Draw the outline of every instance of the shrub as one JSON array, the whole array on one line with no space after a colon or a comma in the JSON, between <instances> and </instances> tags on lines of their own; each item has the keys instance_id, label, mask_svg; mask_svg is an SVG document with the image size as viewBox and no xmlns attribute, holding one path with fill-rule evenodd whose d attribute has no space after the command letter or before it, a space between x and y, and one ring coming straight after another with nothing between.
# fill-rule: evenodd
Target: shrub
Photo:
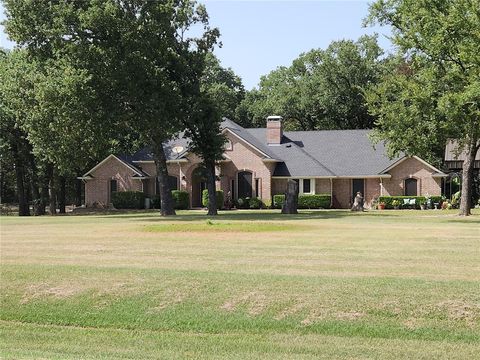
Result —
<instances>
[{"instance_id":1,"label":"shrub","mask_svg":"<svg viewBox=\"0 0 480 360\"><path fill-rule=\"evenodd\" d=\"M156 194L156 195L151 196L151 207L154 209L160 209L161 206L160 201L160 195Z\"/></svg>"},{"instance_id":2,"label":"shrub","mask_svg":"<svg viewBox=\"0 0 480 360\"><path fill-rule=\"evenodd\" d=\"M330 194L313 194L311 195L307 194L299 195L298 202L298 209L313 209L326 208L330 208L331 198ZM285 194L273 195L273 208L282 208L283 204L285 200Z\"/></svg>"},{"instance_id":3,"label":"shrub","mask_svg":"<svg viewBox=\"0 0 480 360\"><path fill-rule=\"evenodd\" d=\"M216 193L217 210L218 209L222 209L224 205L224 195L222 190L217 190ZM206 188L202 193L202 204L204 207L208 207L208 191Z\"/></svg>"},{"instance_id":4,"label":"shrub","mask_svg":"<svg viewBox=\"0 0 480 360\"><path fill-rule=\"evenodd\" d=\"M237 199L236 203L236 207L239 209L248 209L250 206L250 198L248 197L244 198L241 198Z\"/></svg>"},{"instance_id":5,"label":"shrub","mask_svg":"<svg viewBox=\"0 0 480 360\"><path fill-rule=\"evenodd\" d=\"M249 208L252 209L261 209L263 206L263 204L261 200L256 197L252 197L249 201Z\"/></svg>"},{"instance_id":6,"label":"shrub","mask_svg":"<svg viewBox=\"0 0 480 360\"><path fill-rule=\"evenodd\" d=\"M273 208L281 209L285 200L285 195L282 194L278 194L273 196Z\"/></svg>"},{"instance_id":7,"label":"shrub","mask_svg":"<svg viewBox=\"0 0 480 360\"><path fill-rule=\"evenodd\" d=\"M188 209L189 207L190 200L189 199L189 193L186 191L176 190L172 190L172 197L174 204L174 208L180 210ZM160 209L161 205L160 200L160 195L156 194L151 197L151 207L155 209Z\"/></svg>"},{"instance_id":8,"label":"shrub","mask_svg":"<svg viewBox=\"0 0 480 360\"><path fill-rule=\"evenodd\" d=\"M174 208L180 210L184 210L189 208L189 194L187 191L177 190L172 190L172 196L174 204Z\"/></svg>"},{"instance_id":9,"label":"shrub","mask_svg":"<svg viewBox=\"0 0 480 360\"><path fill-rule=\"evenodd\" d=\"M408 208L412 205L404 205L404 199L415 199L415 209L419 209L421 204L425 204L427 200L427 196L379 196L379 202L385 203L385 209L394 209L394 201L400 201L400 208ZM430 196L430 198L432 205L436 203L441 204L443 200L441 196Z\"/></svg>"},{"instance_id":10,"label":"shrub","mask_svg":"<svg viewBox=\"0 0 480 360\"><path fill-rule=\"evenodd\" d=\"M118 192L112 192L112 202L114 207L118 209L143 209L145 204L145 195L143 192L135 191L122 191Z\"/></svg>"},{"instance_id":11,"label":"shrub","mask_svg":"<svg viewBox=\"0 0 480 360\"><path fill-rule=\"evenodd\" d=\"M313 209L326 208L330 208L331 198L330 194L317 194L309 195L305 194L303 195L299 195L298 204L298 209Z\"/></svg>"}]
</instances>

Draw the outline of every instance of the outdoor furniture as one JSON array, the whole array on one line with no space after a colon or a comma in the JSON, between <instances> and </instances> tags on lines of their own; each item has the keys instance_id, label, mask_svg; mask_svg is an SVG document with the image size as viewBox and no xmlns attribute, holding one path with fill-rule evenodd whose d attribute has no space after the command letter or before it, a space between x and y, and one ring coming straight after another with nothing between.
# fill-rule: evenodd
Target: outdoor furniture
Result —
<instances>
[{"instance_id":1,"label":"outdoor furniture","mask_svg":"<svg viewBox=\"0 0 480 360\"><path fill-rule=\"evenodd\" d=\"M415 209L416 205L416 199L415 199L405 198L407 199L403 199L403 207L408 208Z\"/></svg>"}]
</instances>

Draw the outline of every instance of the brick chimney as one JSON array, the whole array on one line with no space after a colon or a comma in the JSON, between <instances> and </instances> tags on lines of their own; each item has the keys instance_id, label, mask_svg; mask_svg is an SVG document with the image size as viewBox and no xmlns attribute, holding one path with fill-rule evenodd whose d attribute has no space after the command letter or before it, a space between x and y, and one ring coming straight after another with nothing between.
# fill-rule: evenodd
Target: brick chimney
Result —
<instances>
[{"instance_id":1,"label":"brick chimney","mask_svg":"<svg viewBox=\"0 0 480 360\"><path fill-rule=\"evenodd\" d=\"M280 116L268 116L267 119L267 144L270 145L277 145L281 144L282 136L283 136L282 125L282 117Z\"/></svg>"}]
</instances>

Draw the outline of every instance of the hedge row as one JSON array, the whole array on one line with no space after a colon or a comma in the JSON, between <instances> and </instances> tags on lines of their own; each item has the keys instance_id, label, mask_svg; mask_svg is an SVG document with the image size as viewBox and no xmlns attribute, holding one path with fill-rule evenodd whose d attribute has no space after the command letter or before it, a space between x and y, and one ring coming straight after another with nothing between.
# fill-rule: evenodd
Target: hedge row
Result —
<instances>
[{"instance_id":1,"label":"hedge row","mask_svg":"<svg viewBox=\"0 0 480 360\"><path fill-rule=\"evenodd\" d=\"M135 191L123 191L119 192L112 192L112 203L115 208L120 209L143 209L145 206L145 195L143 192Z\"/></svg>"},{"instance_id":2,"label":"hedge row","mask_svg":"<svg viewBox=\"0 0 480 360\"><path fill-rule=\"evenodd\" d=\"M239 209L262 209L260 208L266 207L265 206L261 199L260 199L256 197L249 198L251 197L247 197L245 198L241 198L237 199L236 203L236 207Z\"/></svg>"},{"instance_id":3,"label":"hedge row","mask_svg":"<svg viewBox=\"0 0 480 360\"><path fill-rule=\"evenodd\" d=\"M298 196L298 209L311 209L330 208L331 200L331 196L328 194L315 194L311 195L303 194ZM273 195L273 208L282 208L283 204L285 200L285 195L282 194L278 195Z\"/></svg>"},{"instance_id":4,"label":"hedge row","mask_svg":"<svg viewBox=\"0 0 480 360\"><path fill-rule=\"evenodd\" d=\"M222 209L224 206L224 194L222 190L217 190L216 193L217 210L218 209ZM206 188L202 193L202 204L204 207L208 207L208 191Z\"/></svg>"},{"instance_id":5,"label":"hedge row","mask_svg":"<svg viewBox=\"0 0 480 360\"><path fill-rule=\"evenodd\" d=\"M392 204L394 200L398 200L400 203L400 208L412 208L412 205L404 205L404 199L415 199L415 209L419 209L421 204L425 204L427 199L425 196L380 196L378 199L378 203L385 203L385 209L393 209L394 205ZM441 196L431 196L430 198L432 206L436 203L441 204L443 200Z\"/></svg>"},{"instance_id":6,"label":"hedge row","mask_svg":"<svg viewBox=\"0 0 480 360\"><path fill-rule=\"evenodd\" d=\"M172 193L172 197L174 204L174 208L178 210L184 210L189 208L190 201L189 198L189 193L186 191L176 190L172 190L171 193ZM152 204L152 208L159 209L160 209L161 204L160 203L160 197L159 195L155 195L151 198Z\"/></svg>"}]
</instances>

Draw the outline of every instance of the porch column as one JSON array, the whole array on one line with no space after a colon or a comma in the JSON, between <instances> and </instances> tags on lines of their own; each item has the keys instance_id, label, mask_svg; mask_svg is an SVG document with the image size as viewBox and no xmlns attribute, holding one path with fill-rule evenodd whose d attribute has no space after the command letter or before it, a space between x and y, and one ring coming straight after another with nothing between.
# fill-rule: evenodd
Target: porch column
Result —
<instances>
[{"instance_id":1,"label":"porch column","mask_svg":"<svg viewBox=\"0 0 480 360\"><path fill-rule=\"evenodd\" d=\"M333 206L333 178L330 178L330 193L331 197L330 202L330 208L334 207Z\"/></svg>"}]
</instances>

